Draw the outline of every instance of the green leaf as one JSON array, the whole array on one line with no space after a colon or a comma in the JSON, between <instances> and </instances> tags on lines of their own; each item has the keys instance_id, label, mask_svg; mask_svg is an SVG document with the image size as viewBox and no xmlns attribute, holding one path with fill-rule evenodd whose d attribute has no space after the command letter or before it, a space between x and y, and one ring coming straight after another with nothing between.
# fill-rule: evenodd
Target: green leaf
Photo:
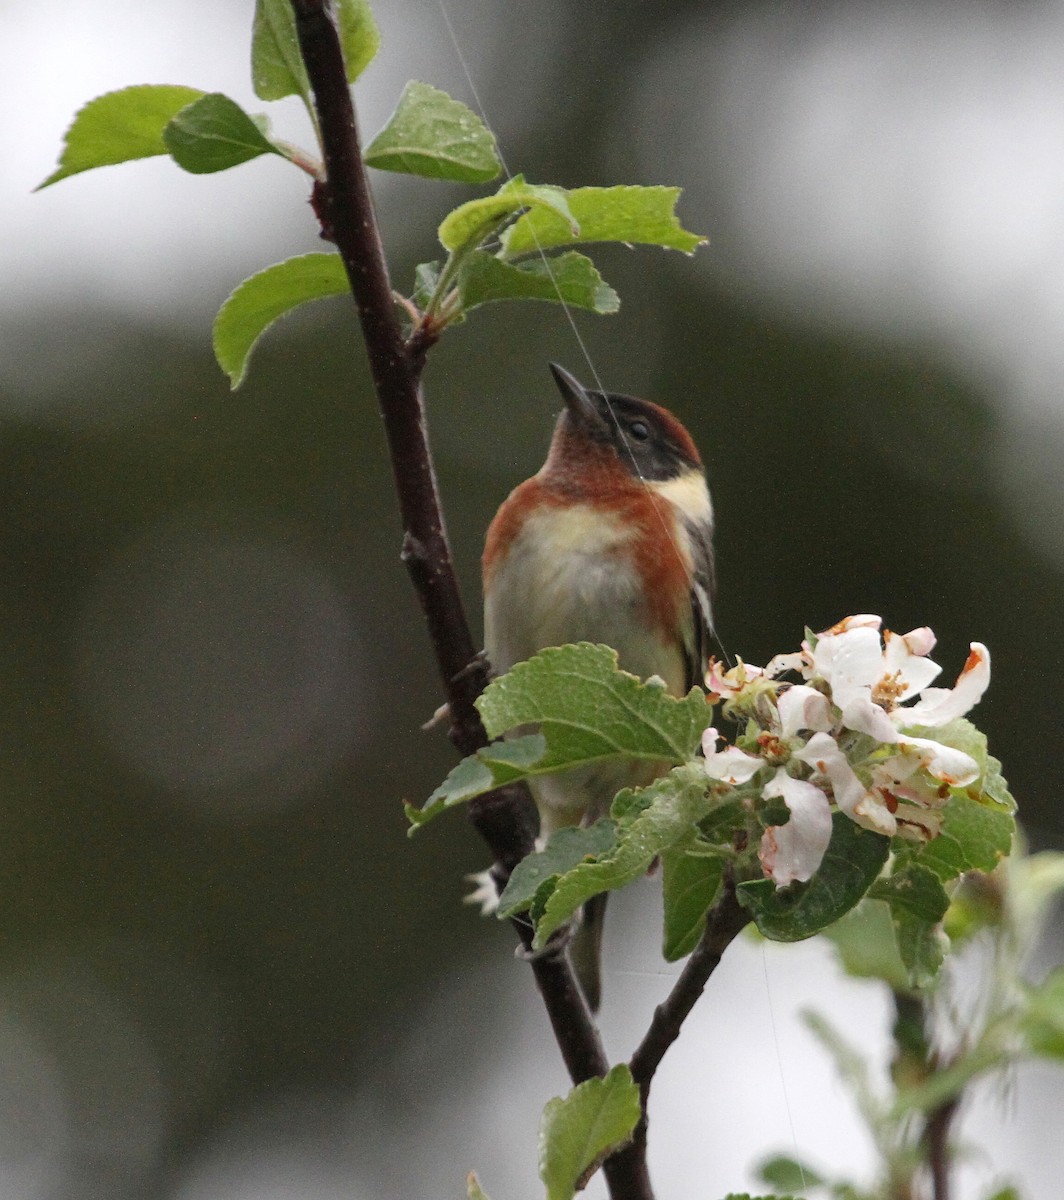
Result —
<instances>
[{"instance_id":1,"label":"green leaf","mask_svg":"<svg viewBox=\"0 0 1064 1200\"><path fill-rule=\"evenodd\" d=\"M575 231L579 229L570 212L564 189L550 186L527 184L522 176L516 176L501 187L495 194L467 202L450 212L439 227L438 234L441 244L448 250L454 252L461 248L473 248L490 236L509 218L527 208L548 211L568 230Z\"/></svg>"},{"instance_id":2,"label":"green leaf","mask_svg":"<svg viewBox=\"0 0 1064 1200\"><path fill-rule=\"evenodd\" d=\"M463 261L457 283L461 307L465 312L485 303L514 299L529 299L562 303L603 314L610 314L619 310L620 302L616 292L606 284L590 259L574 250L546 259L538 258L516 265L505 262L491 254L477 250Z\"/></svg>"},{"instance_id":3,"label":"green leaf","mask_svg":"<svg viewBox=\"0 0 1064 1200\"><path fill-rule=\"evenodd\" d=\"M489 1200L486 1194L481 1187L475 1172L470 1172L467 1178L467 1200Z\"/></svg>"},{"instance_id":4,"label":"green leaf","mask_svg":"<svg viewBox=\"0 0 1064 1200\"><path fill-rule=\"evenodd\" d=\"M101 95L87 103L76 115L65 136L65 144L56 170L38 186L39 190L69 176L94 168L168 153L162 134L170 120L186 106L204 95L200 89L171 85L137 85Z\"/></svg>"},{"instance_id":5,"label":"green leaf","mask_svg":"<svg viewBox=\"0 0 1064 1200\"><path fill-rule=\"evenodd\" d=\"M608 818L603 818L589 827L567 827L556 830L544 849L526 856L515 868L500 898L497 914L500 918L506 918L529 908L535 894L546 879L566 873L588 856L597 856L609 850L616 840L616 824Z\"/></svg>"},{"instance_id":6,"label":"green leaf","mask_svg":"<svg viewBox=\"0 0 1064 1200\"><path fill-rule=\"evenodd\" d=\"M349 83L355 82L379 51L381 40L379 29L376 23L369 0L333 0L338 15L340 35L346 70L346 76Z\"/></svg>"},{"instance_id":7,"label":"green leaf","mask_svg":"<svg viewBox=\"0 0 1064 1200\"><path fill-rule=\"evenodd\" d=\"M411 833L447 809L521 778L526 778L542 772L536 770L546 756L546 742L541 734L532 734L504 741L494 742L463 760L452 769L443 783L434 791L421 809L406 804L406 814L411 823Z\"/></svg>"},{"instance_id":8,"label":"green leaf","mask_svg":"<svg viewBox=\"0 0 1064 1200\"><path fill-rule=\"evenodd\" d=\"M639 1088L634 1082L626 1064L613 1067L604 1078L592 1078L574 1088L566 1097L553 1099L545 1105L540 1128L540 1176L547 1189L547 1200L570 1200L581 1189L606 1156L629 1140L640 1117Z\"/></svg>"},{"instance_id":9,"label":"green leaf","mask_svg":"<svg viewBox=\"0 0 1064 1200\"><path fill-rule=\"evenodd\" d=\"M949 941L938 922L929 922L907 911L894 909L892 916L899 953L907 972L907 981L911 988L922 990L931 987L936 980L949 947Z\"/></svg>"},{"instance_id":10,"label":"green leaf","mask_svg":"<svg viewBox=\"0 0 1064 1200\"><path fill-rule=\"evenodd\" d=\"M899 857L926 867L945 882L969 870L991 871L1008 854L1016 824L1011 813L976 801L966 795L955 792L946 804L942 829L938 835L919 849L899 846Z\"/></svg>"},{"instance_id":11,"label":"green leaf","mask_svg":"<svg viewBox=\"0 0 1064 1200\"><path fill-rule=\"evenodd\" d=\"M853 977L883 980L894 990L905 992L909 986L908 970L901 960L896 933L890 910L884 902L864 899L823 932L834 944L844 970Z\"/></svg>"},{"instance_id":12,"label":"green leaf","mask_svg":"<svg viewBox=\"0 0 1064 1200\"><path fill-rule=\"evenodd\" d=\"M842 812L833 813L833 829L830 842L820 867L809 882L778 889L770 879L741 883L737 889L738 899L752 914L760 932L770 940L797 941L811 936L838 919L862 898L887 860L890 847L889 839L860 827Z\"/></svg>"},{"instance_id":13,"label":"green leaf","mask_svg":"<svg viewBox=\"0 0 1064 1200\"><path fill-rule=\"evenodd\" d=\"M199 98L176 114L167 125L163 133L164 144L174 161L185 170L195 174L214 173L240 164L266 153L282 154L255 121L233 100L221 93L210 93Z\"/></svg>"},{"instance_id":14,"label":"green leaf","mask_svg":"<svg viewBox=\"0 0 1064 1200\"><path fill-rule=\"evenodd\" d=\"M1016 802L1009 790L1001 771L1002 763L992 755L986 755L986 772L981 782L982 788L982 800L988 800L1010 812L1014 812L1017 807Z\"/></svg>"},{"instance_id":15,"label":"green leaf","mask_svg":"<svg viewBox=\"0 0 1064 1200\"><path fill-rule=\"evenodd\" d=\"M337 254L312 253L283 261L267 268L243 281L223 304L215 320L213 335L215 355L223 371L230 376L232 389L239 387L245 376L250 355L259 338L274 321L292 309L306 302L347 292L349 287L341 260Z\"/></svg>"},{"instance_id":16,"label":"green leaf","mask_svg":"<svg viewBox=\"0 0 1064 1200\"><path fill-rule=\"evenodd\" d=\"M518 726L536 724L540 733L493 743L457 765L420 810L408 805L406 812L415 828L447 809L510 782L587 766L634 760L667 764L684 762L692 756L712 712L697 688L683 699L677 699L655 684L646 684L617 668L617 652L607 647L584 644L546 649L492 682L477 702L489 736L495 738Z\"/></svg>"},{"instance_id":17,"label":"green leaf","mask_svg":"<svg viewBox=\"0 0 1064 1200\"><path fill-rule=\"evenodd\" d=\"M645 683L618 668L616 651L607 646L582 643L546 649L492 682L476 703L491 738L522 725L537 723L546 738L551 759L568 767L622 758L681 763L692 757L713 713L703 693L695 688L682 700L672 696L658 683Z\"/></svg>"},{"instance_id":18,"label":"green leaf","mask_svg":"<svg viewBox=\"0 0 1064 1200\"><path fill-rule=\"evenodd\" d=\"M921 989L928 987L935 981L949 943L939 925L949 906L949 898L938 875L925 866L909 864L900 866L891 876L876 881L868 891L869 898L885 901L890 907L899 953L907 971L909 986Z\"/></svg>"},{"instance_id":19,"label":"green leaf","mask_svg":"<svg viewBox=\"0 0 1064 1200\"><path fill-rule=\"evenodd\" d=\"M537 950L593 895L625 886L645 873L654 860L670 849L690 839L698 821L704 817L714 804L704 772L698 764L688 764L675 769L643 790L642 794L651 798L651 803L632 817L630 823L618 825L616 844L596 861L583 861L563 875L542 885L531 911L537 927L533 945ZM616 803L623 805L626 793L622 791Z\"/></svg>"},{"instance_id":20,"label":"green leaf","mask_svg":"<svg viewBox=\"0 0 1064 1200\"><path fill-rule=\"evenodd\" d=\"M894 911L904 911L924 921L933 923L941 920L949 906L949 899L939 878L932 870L918 864L901 867L888 877L876 881L868 890L868 897L886 901Z\"/></svg>"},{"instance_id":21,"label":"green leaf","mask_svg":"<svg viewBox=\"0 0 1064 1200\"><path fill-rule=\"evenodd\" d=\"M467 106L434 87L414 80L406 85L395 111L363 153L364 161L373 168L460 182L485 182L499 176L501 169L493 135Z\"/></svg>"},{"instance_id":22,"label":"green leaf","mask_svg":"<svg viewBox=\"0 0 1064 1200\"><path fill-rule=\"evenodd\" d=\"M441 265L439 261L431 261L418 264L415 270L414 289L411 299L421 309L426 309L434 293L441 274Z\"/></svg>"},{"instance_id":23,"label":"green leaf","mask_svg":"<svg viewBox=\"0 0 1064 1200\"><path fill-rule=\"evenodd\" d=\"M720 889L724 863L722 858L688 854L686 846L680 845L662 853L664 917L663 957L671 963L690 954L699 941L705 926L707 911Z\"/></svg>"},{"instance_id":24,"label":"green leaf","mask_svg":"<svg viewBox=\"0 0 1064 1200\"><path fill-rule=\"evenodd\" d=\"M798 1200L794 1195L779 1195L778 1194L753 1196L749 1193L730 1193L722 1200Z\"/></svg>"},{"instance_id":25,"label":"green leaf","mask_svg":"<svg viewBox=\"0 0 1064 1200\"><path fill-rule=\"evenodd\" d=\"M572 217L579 229L573 231L572 223L558 218L558 214L538 208L526 214L505 232L502 239L504 255L509 258L552 247L591 242L619 242L629 244L650 244L692 253L707 240L683 229L674 212L681 189L672 187L615 186L606 188L588 187L567 191L566 196Z\"/></svg>"},{"instance_id":26,"label":"green leaf","mask_svg":"<svg viewBox=\"0 0 1064 1200\"><path fill-rule=\"evenodd\" d=\"M312 102L310 85L300 52L291 0L257 0L253 25L252 50L252 82L255 93L261 100L278 100L290 95L300 95L309 108ZM337 18L348 83L354 82L377 53L381 38L368 0L335 0L333 5Z\"/></svg>"},{"instance_id":27,"label":"green leaf","mask_svg":"<svg viewBox=\"0 0 1064 1200\"><path fill-rule=\"evenodd\" d=\"M1029 990L1026 1011L1021 1022L1021 1027L1030 1050L1034 1055L1054 1059L1064 1059L1064 966L1052 972L1040 985Z\"/></svg>"},{"instance_id":28,"label":"green leaf","mask_svg":"<svg viewBox=\"0 0 1064 1200\"><path fill-rule=\"evenodd\" d=\"M826 1181L808 1165L788 1156L774 1156L761 1163L757 1169L757 1173L763 1182L780 1191L799 1193L818 1187L825 1186Z\"/></svg>"}]
</instances>

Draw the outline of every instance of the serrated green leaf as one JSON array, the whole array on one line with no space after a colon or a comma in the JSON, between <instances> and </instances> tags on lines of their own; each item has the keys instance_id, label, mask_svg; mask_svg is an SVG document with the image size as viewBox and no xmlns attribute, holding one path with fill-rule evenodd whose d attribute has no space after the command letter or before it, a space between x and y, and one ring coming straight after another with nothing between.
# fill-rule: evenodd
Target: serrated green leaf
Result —
<instances>
[{"instance_id":1,"label":"serrated green leaf","mask_svg":"<svg viewBox=\"0 0 1064 1200\"><path fill-rule=\"evenodd\" d=\"M254 346L268 327L281 316L303 303L345 293L350 289L340 257L336 254L312 253L277 263L243 281L222 305L214 324L213 339L216 358L223 371L230 377L232 389L239 387L245 376L249 359Z\"/></svg>"},{"instance_id":2,"label":"serrated green leaf","mask_svg":"<svg viewBox=\"0 0 1064 1200\"><path fill-rule=\"evenodd\" d=\"M704 772L697 764L680 766L648 786L643 792L652 802L628 823L618 826L616 844L596 861L582 862L547 886L549 881L542 886L531 911L536 930L533 946L538 949L593 895L622 887L643 875L657 857L692 837L696 823L704 817L714 804Z\"/></svg>"},{"instance_id":3,"label":"serrated green leaf","mask_svg":"<svg viewBox=\"0 0 1064 1200\"><path fill-rule=\"evenodd\" d=\"M724 865L723 858L688 854L686 846L680 845L661 853L664 912L663 957L671 963L690 954L699 941L705 926L707 911L720 889Z\"/></svg>"},{"instance_id":4,"label":"serrated green leaf","mask_svg":"<svg viewBox=\"0 0 1064 1200\"><path fill-rule=\"evenodd\" d=\"M213 173L236 166L266 153L281 154L280 150L265 135L260 121L256 121L233 100L221 93L209 93L192 102L170 120L163 132L163 142L174 161L185 170L195 174Z\"/></svg>"},{"instance_id":5,"label":"serrated green leaf","mask_svg":"<svg viewBox=\"0 0 1064 1200\"><path fill-rule=\"evenodd\" d=\"M58 168L36 188L37 191L62 179L90 169L168 153L162 134L170 120L185 107L205 94L199 89L173 85L139 85L104 94L88 102L76 115L66 134Z\"/></svg>"},{"instance_id":6,"label":"serrated green leaf","mask_svg":"<svg viewBox=\"0 0 1064 1200\"><path fill-rule=\"evenodd\" d=\"M1042 983L1028 992L1026 1010L1021 1021L1021 1028L1030 1051L1037 1056L1055 1059L1064 1059L1064 966L1052 972Z\"/></svg>"},{"instance_id":7,"label":"serrated green leaf","mask_svg":"<svg viewBox=\"0 0 1064 1200\"><path fill-rule=\"evenodd\" d=\"M607 188L587 187L567 191L566 196L573 219L579 228L574 234L571 225L548 210L536 209L525 214L504 233L502 240L504 256L512 257L558 246L595 242L619 242L627 244L648 244L693 253L706 239L683 229L674 212L681 189L673 187L616 186Z\"/></svg>"},{"instance_id":8,"label":"serrated green leaf","mask_svg":"<svg viewBox=\"0 0 1064 1200\"><path fill-rule=\"evenodd\" d=\"M501 919L528 909L537 891L546 879L566 873L588 856L597 856L609 850L616 841L616 824L608 818L602 818L589 827L567 827L556 830L544 849L526 856L515 868L500 898L497 914Z\"/></svg>"},{"instance_id":9,"label":"serrated green leaf","mask_svg":"<svg viewBox=\"0 0 1064 1200\"><path fill-rule=\"evenodd\" d=\"M899 848L899 856L928 868L945 882L969 870L991 871L1008 854L1016 824L1010 812L978 802L963 794L953 793L945 808L942 829L938 835L919 849L904 847Z\"/></svg>"},{"instance_id":10,"label":"serrated green leaf","mask_svg":"<svg viewBox=\"0 0 1064 1200\"><path fill-rule=\"evenodd\" d=\"M865 899L824 930L824 934L834 944L844 970L854 977L879 979L895 990L904 992L908 987L908 972L901 959L890 909L884 902Z\"/></svg>"},{"instance_id":11,"label":"serrated green leaf","mask_svg":"<svg viewBox=\"0 0 1064 1200\"><path fill-rule=\"evenodd\" d=\"M450 251L477 246L511 216L527 208L551 212L563 227L571 231L578 228L570 212L564 189L545 185L530 185L519 175L501 187L495 194L467 202L450 212L439 227L438 234L441 244Z\"/></svg>"},{"instance_id":12,"label":"serrated green leaf","mask_svg":"<svg viewBox=\"0 0 1064 1200\"><path fill-rule=\"evenodd\" d=\"M640 1117L639 1091L626 1064L613 1067L604 1078L592 1078L578 1085L566 1097L552 1099L545 1107L540 1125L539 1146L540 1176L547 1189L547 1200L571 1200L606 1156L629 1140Z\"/></svg>"},{"instance_id":13,"label":"serrated green leaf","mask_svg":"<svg viewBox=\"0 0 1064 1200\"><path fill-rule=\"evenodd\" d=\"M378 169L461 182L485 182L497 177L501 170L494 137L472 110L435 87L412 80L406 85L394 113L364 151L363 158L368 165Z\"/></svg>"},{"instance_id":14,"label":"serrated green leaf","mask_svg":"<svg viewBox=\"0 0 1064 1200\"><path fill-rule=\"evenodd\" d=\"M698 688L679 700L654 683L646 684L617 666L617 652L607 646L582 643L546 649L492 682L476 703L491 738L522 725L536 723L547 740L550 757L569 766L582 765L618 757L676 763L685 762L694 754L713 712Z\"/></svg>"},{"instance_id":15,"label":"serrated green leaf","mask_svg":"<svg viewBox=\"0 0 1064 1200\"><path fill-rule=\"evenodd\" d=\"M760 932L769 939L788 942L802 940L816 933L840 918L862 898L886 862L890 847L889 839L860 827L842 812L833 813L832 837L820 867L809 882L779 889L769 879L744 882L737 887L737 898L752 914Z\"/></svg>"},{"instance_id":16,"label":"serrated green leaf","mask_svg":"<svg viewBox=\"0 0 1064 1200\"><path fill-rule=\"evenodd\" d=\"M666 764L684 762L692 756L711 713L703 694L695 690L682 700L671 696L661 688L618 670L616 652L607 647L585 644L547 649L490 684L477 703L490 738L495 738L520 725L539 724L539 733L493 743L459 764L420 810L407 805L407 815L416 828L444 810L511 782L583 767L632 760Z\"/></svg>"},{"instance_id":17,"label":"serrated green leaf","mask_svg":"<svg viewBox=\"0 0 1064 1200\"><path fill-rule=\"evenodd\" d=\"M1008 812L1016 812L1017 805L1008 788L1007 782L1002 774L1002 763L993 756L988 754L986 758L986 770L981 782L982 792L981 800L990 801Z\"/></svg>"},{"instance_id":18,"label":"serrated green leaf","mask_svg":"<svg viewBox=\"0 0 1064 1200\"><path fill-rule=\"evenodd\" d=\"M300 95L310 106L311 90L299 48L291 0L257 0L253 25L252 52L252 82L255 93L261 100L278 100L290 95ZM348 82L354 82L377 53L380 45L380 35L368 0L333 0Z\"/></svg>"},{"instance_id":19,"label":"serrated green leaf","mask_svg":"<svg viewBox=\"0 0 1064 1200\"><path fill-rule=\"evenodd\" d=\"M443 783L430 796L421 809L406 804L406 814L412 825L410 833L446 810L516 780L542 773L537 769L546 756L547 744L542 734L532 734L507 740L495 742L464 759L452 769Z\"/></svg>"},{"instance_id":20,"label":"serrated green leaf","mask_svg":"<svg viewBox=\"0 0 1064 1200\"><path fill-rule=\"evenodd\" d=\"M826 1181L807 1164L788 1156L778 1155L764 1161L757 1167L757 1173L763 1182L776 1189L792 1193L799 1193L814 1188L825 1186Z\"/></svg>"},{"instance_id":21,"label":"serrated green leaf","mask_svg":"<svg viewBox=\"0 0 1064 1200\"><path fill-rule=\"evenodd\" d=\"M460 304L464 312L486 303L515 299L536 300L561 303L603 314L610 314L619 310L620 302L616 292L605 282L589 258L574 251L548 258L531 259L519 265L510 264L485 251L475 251L464 260L457 281Z\"/></svg>"}]
</instances>

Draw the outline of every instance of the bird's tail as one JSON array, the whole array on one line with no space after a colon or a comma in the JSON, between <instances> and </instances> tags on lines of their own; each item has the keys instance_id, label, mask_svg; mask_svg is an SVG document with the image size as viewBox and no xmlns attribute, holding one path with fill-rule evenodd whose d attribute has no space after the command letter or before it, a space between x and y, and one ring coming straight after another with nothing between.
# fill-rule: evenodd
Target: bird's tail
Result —
<instances>
[{"instance_id":1,"label":"bird's tail","mask_svg":"<svg viewBox=\"0 0 1064 1200\"><path fill-rule=\"evenodd\" d=\"M569 945L569 953L571 965L592 1013L597 1013L601 998L601 951L605 911L608 893L601 893L588 900L583 907L580 922L574 932Z\"/></svg>"}]
</instances>

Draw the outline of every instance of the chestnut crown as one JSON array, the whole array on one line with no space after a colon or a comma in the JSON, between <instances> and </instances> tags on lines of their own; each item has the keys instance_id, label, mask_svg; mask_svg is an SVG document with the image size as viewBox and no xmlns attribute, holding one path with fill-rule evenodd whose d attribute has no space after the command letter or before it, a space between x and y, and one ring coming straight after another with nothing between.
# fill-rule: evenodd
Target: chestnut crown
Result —
<instances>
[{"instance_id":1,"label":"chestnut crown","mask_svg":"<svg viewBox=\"0 0 1064 1200\"><path fill-rule=\"evenodd\" d=\"M551 363L550 368L567 407L559 419L558 432L581 435L598 445L611 447L622 465L634 476L647 481L666 481L703 467L698 451L686 429L673 415L661 406L629 395L588 389L557 364Z\"/></svg>"}]
</instances>

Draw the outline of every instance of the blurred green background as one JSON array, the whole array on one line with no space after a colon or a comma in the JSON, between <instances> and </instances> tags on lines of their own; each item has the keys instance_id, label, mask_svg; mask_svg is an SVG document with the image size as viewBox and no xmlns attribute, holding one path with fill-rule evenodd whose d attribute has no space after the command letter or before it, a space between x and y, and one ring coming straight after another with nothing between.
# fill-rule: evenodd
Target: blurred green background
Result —
<instances>
[{"instance_id":1,"label":"blurred green background","mask_svg":"<svg viewBox=\"0 0 1064 1200\"><path fill-rule=\"evenodd\" d=\"M407 841L400 801L425 797L454 761L443 734L418 731L441 700L418 610L398 558L400 538L380 426L348 303L319 304L268 335L243 390L231 395L209 352L211 312L247 272L317 244L301 181L278 160L250 164L224 179L191 179L166 162L125 165L27 196L51 168L67 118L89 96L131 82L181 82L228 91L255 111L245 65L252 4L78 3L7 12L9 112L35 101L4 183L9 221L0 316L0 552L4 658L0 928L0 1197L307 1197L461 1194L463 1170L493 1162L484 1183L496 1197L535 1195L533 1127L538 1106L565 1081L507 932L459 907L463 874L485 866L483 849L458 815ZM483 531L505 493L540 465L556 408L547 359L590 377L584 347L605 386L667 402L703 447L718 513L720 635L729 651L757 663L850 612L877 612L897 631L929 623L951 679L975 638L991 646L995 680L976 717L1001 758L1035 846L1064 843L1054 736L1064 611L1059 259L1064 248L1064 85L1046 64L1064 40L1060 6L953 5L712 3L512 6L451 0L446 13L510 168L538 182L683 184L683 222L712 241L696 258L616 249L596 257L623 300L619 317L574 320L549 306L487 308L433 351L425 383L449 527L473 622L479 629L478 558ZM380 3L385 48L357 94L371 134L412 75L474 102L439 5ZM381 177L381 211L398 287L433 253L435 224L466 191ZM666 983L641 966L650 983L624 1008L624 980L607 977L607 1028L622 1055ZM672 1194L716 1195L743 1181L701 1168ZM736 1140L743 1163L765 1146L718 1130L706 1153L715 1164ZM1003 1150L1008 1168L1024 1170L1023 1130ZM737 1005L730 975L707 1004ZM506 1132L485 1133L484 1099ZM444 1040L423 1031L430 1014L443 1023Z\"/></svg>"}]
</instances>

